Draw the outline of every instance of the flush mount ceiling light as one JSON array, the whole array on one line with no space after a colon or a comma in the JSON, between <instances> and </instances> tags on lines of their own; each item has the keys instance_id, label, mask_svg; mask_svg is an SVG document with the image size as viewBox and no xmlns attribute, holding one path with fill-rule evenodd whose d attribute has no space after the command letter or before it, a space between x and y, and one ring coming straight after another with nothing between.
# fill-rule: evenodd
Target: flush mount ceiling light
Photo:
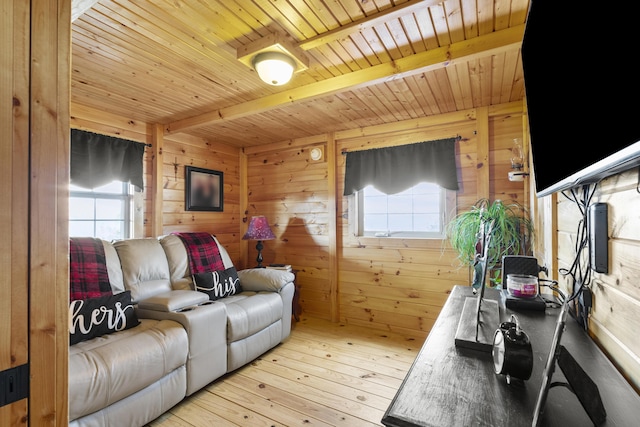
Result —
<instances>
[{"instance_id":1,"label":"flush mount ceiling light","mask_svg":"<svg viewBox=\"0 0 640 427\"><path fill-rule=\"evenodd\" d=\"M255 69L259 76L265 83L276 86L280 86L289 82L296 68L296 63L292 58L283 53L277 52L264 52L256 55L252 61L254 69Z\"/></svg>"},{"instance_id":2,"label":"flush mount ceiling light","mask_svg":"<svg viewBox=\"0 0 640 427\"><path fill-rule=\"evenodd\" d=\"M237 59L249 67L254 69L262 80L268 84L278 86L287 83L291 78L293 74L308 69L309 64L309 60L305 52L293 42L283 35L276 33L272 33L262 38L254 41L237 49L236 53Z\"/></svg>"}]
</instances>

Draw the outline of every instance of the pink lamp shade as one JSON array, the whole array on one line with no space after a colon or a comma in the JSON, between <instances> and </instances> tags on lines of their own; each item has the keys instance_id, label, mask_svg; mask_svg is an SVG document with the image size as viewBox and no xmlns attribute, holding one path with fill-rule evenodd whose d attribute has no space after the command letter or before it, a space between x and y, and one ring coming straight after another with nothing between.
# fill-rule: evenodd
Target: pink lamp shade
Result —
<instances>
[{"instance_id":1,"label":"pink lamp shade","mask_svg":"<svg viewBox=\"0 0 640 427\"><path fill-rule=\"evenodd\" d=\"M245 240L257 240L256 249L258 254L256 259L257 263L256 268L264 268L262 264L263 259L262 254L263 245L262 240L272 240L276 238L269 226L267 219L263 216L255 216L252 217L247 231L242 239Z\"/></svg>"},{"instance_id":2,"label":"pink lamp shade","mask_svg":"<svg viewBox=\"0 0 640 427\"><path fill-rule=\"evenodd\" d=\"M245 240L272 240L276 238L271 229L265 216L256 216L252 217L247 231L242 239Z\"/></svg>"}]
</instances>

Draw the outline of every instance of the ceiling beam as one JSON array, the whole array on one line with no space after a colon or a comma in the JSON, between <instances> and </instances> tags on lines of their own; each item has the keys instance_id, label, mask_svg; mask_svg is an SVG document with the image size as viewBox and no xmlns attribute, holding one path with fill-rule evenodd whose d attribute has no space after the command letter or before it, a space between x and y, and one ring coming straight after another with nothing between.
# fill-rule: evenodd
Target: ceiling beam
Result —
<instances>
[{"instance_id":1,"label":"ceiling beam","mask_svg":"<svg viewBox=\"0 0 640 427\"><path fill-rule=\"evenodd\" d=\"M427 8L443 2L443 0L413 0L368 16L364 19L353 22L319 35L305 40L298 43L298 46L304 50L309 50L326 44L339 39L348 37L351 34L382 24L390 20L402 17L422 8Z\"/></svg>"},{"instance_id":2,"label":"ceiling beam","mask_svg":"<svg viewBox=\"0 0 640 427\"><path fill-rule=\"evenodd\" d=\"M182 132L216 122L232 120L291 105L295 103L384 82L447 67L453 64L472 60L519 48L524 34L524 24L493 33L416 54L403 58L295 88L250 101L170 123L165 126L165 134Z\"/></svg>"}]
</instances>

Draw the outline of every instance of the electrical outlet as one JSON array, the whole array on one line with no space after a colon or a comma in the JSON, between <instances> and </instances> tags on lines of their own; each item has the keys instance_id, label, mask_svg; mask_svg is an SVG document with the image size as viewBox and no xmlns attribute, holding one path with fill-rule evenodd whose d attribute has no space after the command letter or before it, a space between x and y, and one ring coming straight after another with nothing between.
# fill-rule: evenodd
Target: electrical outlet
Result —
<instances>
[{"instance_id":1,"label":"electrical outlet","mask_svg":"<svg viewBox=\"0 0 640 427\"><path fill-rule=\"evenodd\" d=\"M577 311L576 315L578 323L582 326L583 329L588 330L588 325L589 315L591 310L592 304L592 294L590 288L584 287L581 292L577 300Z\"/></svg>"}]
</instances>

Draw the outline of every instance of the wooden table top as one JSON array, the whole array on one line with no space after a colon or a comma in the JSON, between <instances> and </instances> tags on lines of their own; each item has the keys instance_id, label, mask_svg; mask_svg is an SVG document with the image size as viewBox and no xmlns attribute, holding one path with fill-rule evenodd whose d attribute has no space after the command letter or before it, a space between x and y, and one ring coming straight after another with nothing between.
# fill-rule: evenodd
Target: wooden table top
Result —
<instances>
[{"instance_id":1,"label":"wooden table top","mask_svg":"<svg viewBox=\"0 0 640 427\"><path fill-rule=\"evenodd\" d=\"M522 328L530 337L534 356L533 371L529 380L513 379L508 385L505 376L495 374L491 353L455 346L454 338L465 299L474 296L469 286L455 286L426 341L385 414L382 423L386 426L435 426L452 427L465 426L531 426L545 367L560 309L547 307L544 312L527 310L514 311L505 308L500 292L492 289L486 289L485 297L500 301L500 321L508 321L513 313L517 316ZM568 315L566 325L560 344L564 346L597 385L607 414L605 426L640 426L640 397L575 320ZM549 391L539 425L564 427L593 425L577 397L565 387L553 387ZM561 369L556 367L551 381L567 382Z\"/></svg>"}]
</instances>

